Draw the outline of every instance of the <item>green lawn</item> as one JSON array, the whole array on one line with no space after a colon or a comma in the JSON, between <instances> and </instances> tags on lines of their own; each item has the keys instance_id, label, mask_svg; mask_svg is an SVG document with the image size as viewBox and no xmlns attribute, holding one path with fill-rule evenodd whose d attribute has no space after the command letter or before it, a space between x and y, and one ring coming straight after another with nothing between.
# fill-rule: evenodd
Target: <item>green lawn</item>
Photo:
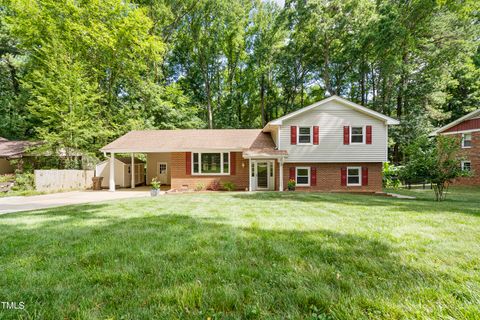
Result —
<instances>
[{"instance_id":1,"label":"green lawn","mask_svg":"<svg viewBox=\"0 0 480 320\"><path fill-rule=\"evenodd\" d=\"M150 319L154 318L235 319L413 319L480 319L480 188L453 189L445 203L435 203L430 190L405 192L418 196L419 200L400 200L386 197L343 194L287 193L230 193L188 194L75 206L0 216L0 301L24 301L25 311L0 309L0 318L71 319Z\"/></svg>"}]
</instances>

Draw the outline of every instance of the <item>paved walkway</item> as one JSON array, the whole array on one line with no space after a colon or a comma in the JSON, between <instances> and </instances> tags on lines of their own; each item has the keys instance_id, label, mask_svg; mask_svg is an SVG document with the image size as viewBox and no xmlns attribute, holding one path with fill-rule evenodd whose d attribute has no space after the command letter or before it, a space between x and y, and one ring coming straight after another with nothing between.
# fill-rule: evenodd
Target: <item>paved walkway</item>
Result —
<instances>
[{"instance_id":1,"label":"paved walkway","mask_svg":"<svg viewBox=\"0 0 480 320\"><path fill-rule=\"evenodd\" d=\"M6 213L22 211L33 210L77 204L90 203L118 199L133 198L146 197L150 196L150 189L145 187L133 189L121 189L114 192L110 192L106 190L98 191L77 191L31 196L17 196L0 198L0 215Z\"/></svg>"}]
</instances>

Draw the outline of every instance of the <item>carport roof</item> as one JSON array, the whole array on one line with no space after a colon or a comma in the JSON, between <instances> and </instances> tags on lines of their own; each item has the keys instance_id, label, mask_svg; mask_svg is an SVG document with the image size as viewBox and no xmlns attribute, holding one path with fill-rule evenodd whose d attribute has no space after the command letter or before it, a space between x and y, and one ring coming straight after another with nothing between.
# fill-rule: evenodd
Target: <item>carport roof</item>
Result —
<instances>
[{"instance_id":1,"label":"carport roof","mask_svg":"<svg viewBox=\"0 0 480 320\"><path fill-rule=\"evenodd\" d=\"M209 150L242 151L246 149L275 149L275 145L269 133L265 133L260 129L186 129L182 130L154 130L132 131L120 137L114 141L100 149L102 152L115 152L119 153L138 152L144 153L153 152L178 152L202 150Z\"/></svg>"}]
</instances>

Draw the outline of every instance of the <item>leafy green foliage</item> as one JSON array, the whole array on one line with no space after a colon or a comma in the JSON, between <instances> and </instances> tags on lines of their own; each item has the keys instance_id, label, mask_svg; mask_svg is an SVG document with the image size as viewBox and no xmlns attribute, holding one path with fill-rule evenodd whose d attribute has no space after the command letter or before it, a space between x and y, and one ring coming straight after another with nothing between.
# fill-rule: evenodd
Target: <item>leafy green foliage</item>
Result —
<instances>
[{"instance_id":1,"label":"leafy green foliage","mask_svg":"<svg viewBox=\"0 0 480 320\"><path fill-rule=\"evenodd\" d=\"M407 152L408 159L400 174L401 178L406 181L424 181L432 183L435 193L436 200L441 201L445 199L447 189L450 183L456 178L468 176L470 174L462 170L461 165L462 158L459 153L460 147L460 143L455 137L443 136L438 136L436 142L432 142L428 137L424 136L417 139L413 144L408 147Z\"/></svg>"},{"instance_id":2,"label":"leafy green foliage","mask_svg":"<svg viewBox=\"0 0 480 320\"><path fill-rule=\"evenodd\" d=\"M151 181L150 184L152 189L155 190L159 190L161 186L161 184L155 176Z\"/></svg>"},{"instance_id":3,"label":"leafy green foliage","mask_svg":"<svg viewBox=\"0 0 480 320\"><path fill-rule=\"evenodd\" d=\"M403 1L344 0L322 1L287 0L282 8L276 1L216 0L120 1L69 1L61 4L53 0L4 0L0 16L0 112L5 119L0 124L0 136L46 140L45 148L72 150L76 148L89 154L98 153L99 148L125 132L136 129L217 128L257 128L272 120L334 93L401 120L401 125L390 130L392 162L398 164L404 161L406 148L418 137L478 107L480 80L478 1Z\"/></svg>"},{"instance_id":4,"label":"leafy green foliage","mask_svg":"<svg viewBox=\"0 0 480 320\"><path fill-rule=\"evenodd\" d=\"M390 188L396 188L400 186L399 172L400 172L401 167L396 166L389 162L384 162L386 163L383 163L382 175L383 183L383 187Z\"/></svg>"},{"instance_id":5,"label":"leafy green foliage","mask_svg":"<svg viewBox=\"0 0 480 320\"><path fill-rule=\"evenodd\" d=\"M227 191L232 191L236 190L236 185L232 182L228 181L223 183L223 188Z\"/></svg>"},{"instance_id":6,"label":"leafy green foliage","mask_svg":"<svg viewBox=\"0 0 480 320\"><path fill-rule=\"evenodd\" d=\"M16 173L15 176L15 180L14 184L12 188L13 191L28 191L33 190L35 189L34 178L34 174L32 173Z\"/></svg>"}]
</instances>

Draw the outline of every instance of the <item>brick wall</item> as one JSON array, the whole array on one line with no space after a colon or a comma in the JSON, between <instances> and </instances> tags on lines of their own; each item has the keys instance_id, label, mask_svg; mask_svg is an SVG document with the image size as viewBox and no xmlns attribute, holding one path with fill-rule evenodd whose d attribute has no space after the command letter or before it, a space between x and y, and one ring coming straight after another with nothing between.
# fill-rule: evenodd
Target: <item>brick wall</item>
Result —
<instances>
[{"instance_id":1,"label":"brick wall","mask_svg":"<svg viewBox=\"0 0 480 320\"><path fill-rule=\"evenodd\" d=\"M292 166L298 166L317 167L317 186L313 187L298 187L297 190L308 191L316 191L371 192L382 191L382 163L319 163L315 164L307 163L288 163L283 165L284 187L286 190L289 177L289 168ZM216 176L198 176L186 174L186 157L184 152L179 152L171 154L171 187L178 189L184 187L194 190L198 183L203 183L206 187L215 180L219 180L221 184L228 181L234 183L238 190L245 190L248 186L249 182L248 175L249 171L248 166L248 160L242 158L241 152L235 152L231 154L235 156L236 175ZM341 186L341 177L340 173L341 167L354 166L368 167L369 175L369 181L368 186ZM279 164L275 161L275 190L278 190L279 182Z\"/></svg>"},{"instance_id":2,"label":"brick wall","mask_svg":"<svg viewBox=\"0 0 480 320\"><path fill-rule=\"evenodd\" d=\"M461 154L466 160L471 162L471 166L473 173L473 177L463 177L455 180L453 184L460 185L480 185L480 132L472 132L472 148L461 148ZM456 134L455 136L461 141L462 134Z\"/></svg>"},{"instance_id":3,"label":"brick wall","mask_svg":"<svg viewBox=\"0 0 480 320\"><path fill-rule=\"evenodd\" d=\"M186 156L184 152L171 153L171 187L175 189L186 187L189 189L194 190L197 184L202 183L207 187L215 180L219 180L221 184L227 182L233 182L236 186L238 190L245 190L248 186L248 174L249 170L248 165L248 160L242 158L242 152L232 152L230 155L235 157L235 161L236 175L186 175ZM242 162L244 163L244 167L242 167Z\"/></svg>"},{"instance_id":4,"label":"brick wall","mask_svg":"<svg viewBox=\"0 0 480 320\"><path fill-rule=\"evenodd\" d=\"M297 187L297 190L302 190L342 192L373 192L382 191L382 163L319 163L315 164L309 163L287 163L283 165L284 184L284 188L287 188L287 183L289 179L289 168L298 166L307 167L315 166L317 169L317 185L310 187ZM341 168L351 166L368 167L368 186L341 186Z\"/></svg>"}]
</instances>

